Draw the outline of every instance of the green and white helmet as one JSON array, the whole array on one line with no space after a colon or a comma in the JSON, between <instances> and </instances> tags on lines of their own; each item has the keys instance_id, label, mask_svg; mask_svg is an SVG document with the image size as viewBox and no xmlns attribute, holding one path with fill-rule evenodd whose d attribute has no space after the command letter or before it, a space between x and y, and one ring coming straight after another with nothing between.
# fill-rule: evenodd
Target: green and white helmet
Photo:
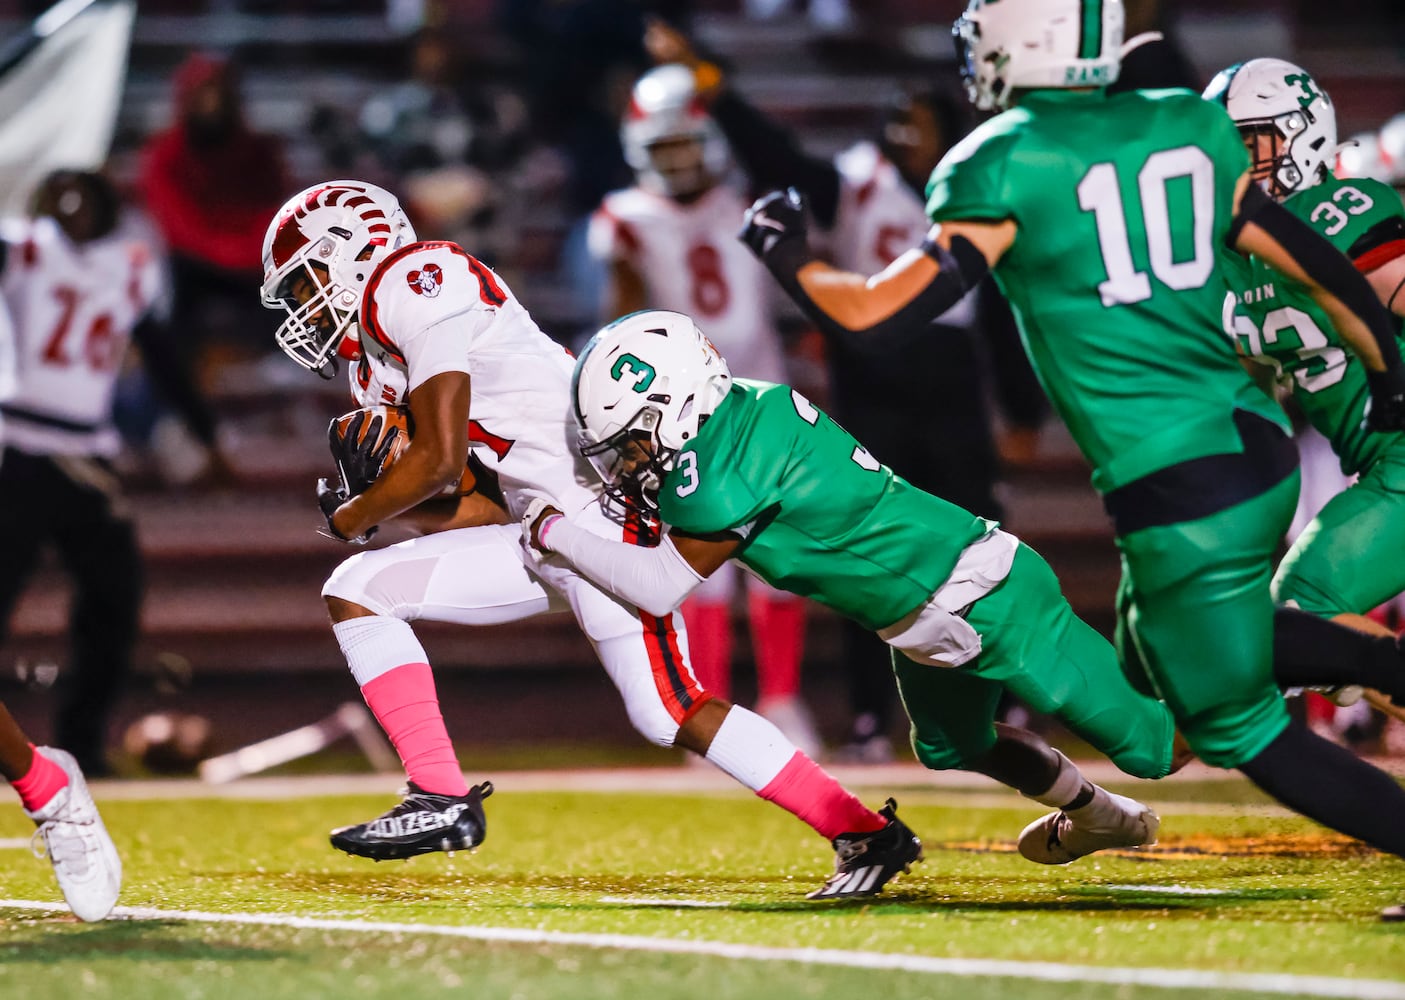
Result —
<instances>
[{"instance_id":1,"label":"green and white helmet","mask_svg":"<svg viewBox=\"0 0 1405 1000\"><path fill-rule=\"evenodd\" d=\"M1279 200L1320 183L1331 172L1338 149L1336 117L1330 98L1305 70L1290 62L1272 58L1258 58L1226 68L1213 79L1203 96L1224 106L1247 140L1259 137L1269 140L1252 148L1252 176Z\"/></svg>"},{"instance_id":2,"label":"green and white helmet","mask_svg":"<svg viewBox=\"0 0 1405 1000\"><path fill-rule=\"evenodd\" d=\"M959 65L969 98L981 110L1008 108L1012 92L1023 89L1101 87L1116 82L1120 67L1125 15L1122 0L972 0L953 28Z\"/></svg>"},{"instance_id":3,"label":"green and white helmet","mask_svg":"<svg viewBox=\"0 0 1405 1000\"><path fill-rule=\"evenodd\" d=\"M578 447L604 481L607 495L633 509L647 512L657 508L657 494L680 449L696 436L701 425L730 391L731 375L725 360L689 317L675 312L652 310L633 313L614 321L594 335L577 359L572 381L573 410L579 428ZM628 442L649 444L650 459L627 470Z\"/></svg>"}]
</instances>

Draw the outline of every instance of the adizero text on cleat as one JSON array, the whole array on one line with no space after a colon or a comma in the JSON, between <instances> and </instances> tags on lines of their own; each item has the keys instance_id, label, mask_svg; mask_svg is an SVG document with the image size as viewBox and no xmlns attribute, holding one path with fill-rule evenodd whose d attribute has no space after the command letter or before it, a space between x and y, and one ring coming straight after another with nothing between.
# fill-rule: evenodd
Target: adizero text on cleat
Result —
<instances>
[{"instance_id":1,"label":"adizero text on cleat","mask_svg":"<svg viewBox=\"0 0 1405 1000\"><path fill-rule=\"evenodd\" d=\"M331 831L332 846L349 854L380 860L398 860L435 852L449 852L472 849L482 842L486 834L486 821L482 803L494 790L490 781L472 787L464 796L450 796L425 792L411 782L401 803L383 815L368 822Z\"/></svg>"},{"instance_id":2,"label":"adizero text on cleat","mask_svg":"<svg viewBox=\"0 0 1405 1000\"><path fill-rule=\"evenodd\" d=\"M865 897L875 895L898 873L908 871L912 863L924 858L921 841L896 815L897 803L890 797L879 814L887 821L879 831L840 834L832 843L836 854L836 870L822 887L806 895L810 899L836 899Z\"/></svg>"}]
</instances>

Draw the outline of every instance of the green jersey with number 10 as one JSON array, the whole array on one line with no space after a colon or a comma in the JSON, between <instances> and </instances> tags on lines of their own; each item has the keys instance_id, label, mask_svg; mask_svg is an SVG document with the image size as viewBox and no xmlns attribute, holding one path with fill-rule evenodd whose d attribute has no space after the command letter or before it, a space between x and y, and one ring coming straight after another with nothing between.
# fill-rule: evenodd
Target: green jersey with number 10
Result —
<instances>
[{"instance_id":1,"label":"green jersey with number 10","mask_svg":"<svg viewBox=\"0 0 1405 1000\"><path fill-rule=\"evenodd\" d=\"M874 630L888 626L925 602L949 577L963 549L997 525L916 488L874 459L853 437L788 386L738 379L696 436L681 449L659 492L660 517L680 534L705 535L728 531L744 539L735 557L775 587L813 599Z\"/></svg>"},{"instance_id":2,"label":"green jersey with number 10","mask_svg":"<svg viewBox=\"0 0 1405 1000\"><path fill-rule=\"evenodd\" d=\"M1093 485L1105 493L1167 466L1206 455L1242 451L1231 413L1241 407L1282 422L1278 408L1254 387L1221 330L1226 281L1216 263L1231 221L1235 185L1249 164L1236 126L1222 108L1187 91L1030 91L1015 108L985 123L950 151L934 171L928 186L928 214L933 221L1014 221L1019 230L993 273L1012 306L1033 365L1080 448L1094 467Z\"/></svg>"},{"instance_id":3,"label":"green jersey with number 10","mask_svg":"<svg viewBox=\"0 0 1405 1000\"><path fill-rule=\"evenodd\" d=\"M1257 259L1233 255L1229 265L1232 297L1226 303L1226 331L1236 339L1241 352L1275 369L1278 379L1288 380L1296 401L1312 426L1329 439L1347 475L1364 471L1387 449L1405 449L1405 433L1370 433L1361 426L1369 393L1363 365L1344 345L1327 314L1318 306L1306 287ZM1309 224L1354 261L1370 261L1370 254L1395 233L1389 222L1405 215L1400 198L1389 186L1369 179L1328 179L1287 199L1283 206Z\"/></svg>"}]
</instances>

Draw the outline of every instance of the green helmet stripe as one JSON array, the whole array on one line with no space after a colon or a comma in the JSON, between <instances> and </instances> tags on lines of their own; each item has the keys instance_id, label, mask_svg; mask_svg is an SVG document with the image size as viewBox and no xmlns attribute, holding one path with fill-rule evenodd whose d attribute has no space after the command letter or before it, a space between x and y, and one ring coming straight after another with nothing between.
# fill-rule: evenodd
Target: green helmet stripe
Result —
<instances>
[{"instance_id":1,"label":"green helmet stripe","mask_svg":"<svg viewBox=\"0 0 1405 1000\"><path fill-rule=\"evenodd\" d=\"M1080 32L1079 59L1095 59L1101 57L1103 42L1103 0L1082 0L1082 20Z\"/></svg>"}]
</instances>

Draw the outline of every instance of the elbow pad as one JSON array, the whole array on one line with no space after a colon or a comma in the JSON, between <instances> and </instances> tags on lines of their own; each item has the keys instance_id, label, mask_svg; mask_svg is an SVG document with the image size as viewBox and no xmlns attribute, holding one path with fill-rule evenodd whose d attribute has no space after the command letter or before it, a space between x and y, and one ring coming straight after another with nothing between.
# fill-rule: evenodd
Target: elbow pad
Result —
<instances>
[{"instance_id":1,"label":"elbow pad","mask_svg":"<svg viewBox=\"0 0 1405 1000\"><path fill-rule=\"evenodd\" d=\"M864 328L852 329L839 323L817 308L796 282L794 295L809 317L827 334L844 340L853 346L880 346L883 340L921 330L949 309L984 278L990 268L984 254L965 238L960 235L953 237L949 251L929 237L922 245L923 252L937 263L939 270L929 283L906 304L887 317Z\"/></svg>"}]
</instances>

